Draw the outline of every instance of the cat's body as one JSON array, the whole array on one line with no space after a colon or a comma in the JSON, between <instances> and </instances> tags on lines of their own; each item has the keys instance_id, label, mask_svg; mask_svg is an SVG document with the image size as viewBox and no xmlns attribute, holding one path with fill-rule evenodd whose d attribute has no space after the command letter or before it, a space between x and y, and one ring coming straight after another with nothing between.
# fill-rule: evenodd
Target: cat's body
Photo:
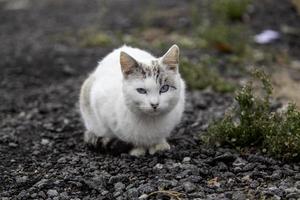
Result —
<instances>
[{"instance_id":1,"label":"cat's body","mask_svg":"<svg viewBox=\"0 0 300 200\"><path fill-rule=\"evenodd\" d=\"M98 138L102 138L104 143L108 143L109 139L114 138L133 144L136 148L131 151L131 155L143 155L148 148L150 153L154 153L159 150L169 149L170 147L166 141L172 130L180 121L184 108L185 85L178 72L178 63L174 63L172 59L178 60L179 50L177 46L173 46L168 52L172 54L165 56L165 60L162 58L155 58L150 54L140 49L123 46L109 54L100 62L97 68L84 83L81 90L80 101L80 110L87 130L84 138L87 143L96 144ZM170 66L166 66L168 62Z\"/></svg>"}]
</instances>

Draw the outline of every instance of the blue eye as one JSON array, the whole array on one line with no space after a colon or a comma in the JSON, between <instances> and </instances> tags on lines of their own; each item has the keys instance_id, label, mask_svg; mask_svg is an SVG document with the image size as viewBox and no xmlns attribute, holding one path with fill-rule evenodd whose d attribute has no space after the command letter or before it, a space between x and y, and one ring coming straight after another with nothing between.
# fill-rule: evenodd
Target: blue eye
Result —
<instances>
[{"instance_id":1,"label":"blue eye","mask_svg":"<svg viewBox=\"0 0 300 200\"><path fill-rule=\"evenodd\" d=\"M143 88L138 88L136 89L138 93L142 94L146 94L148 92Z\"/></svg>"},{"instance_id":2,"label":"blue eye","mask_svg":"<svg viewBox=\"0 0 300 200\"><path fill-rule=\"evenodd\" d=\"M163 85L160 90L160 93L164 93L168 91L169 89L169 85Z\"/></svg>"}]
</instances>

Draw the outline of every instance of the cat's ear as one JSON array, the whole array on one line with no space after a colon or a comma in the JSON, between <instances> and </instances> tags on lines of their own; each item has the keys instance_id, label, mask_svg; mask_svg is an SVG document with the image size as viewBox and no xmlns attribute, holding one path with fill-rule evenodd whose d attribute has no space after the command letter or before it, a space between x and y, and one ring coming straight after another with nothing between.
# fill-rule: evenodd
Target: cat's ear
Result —
<instances>
[{"instance_id":1,"label":"cat's ear","mask_svg":"<svg viewBox=\"0 0 300 200\"><path fill-rule=\"evenodd\" d=\"M179 48L175 43L162 57L162 63L167 66L168 69L172 71L176 72L178 71L179 61Z\"/></svg>"},{"instance_id":2,"label":"cat's ear","mask_svg":"<svg viewBox=\"0 0 300 200\"><path fill-rule=\"evenodd\" d=\"M125 77L126 77L132 73L136 71L135 70L138 66L138 64L136 60L132 57L126 53L122 51L120 53L120 63L122 72L124 76Z\"/></svg>"}]
</instances>

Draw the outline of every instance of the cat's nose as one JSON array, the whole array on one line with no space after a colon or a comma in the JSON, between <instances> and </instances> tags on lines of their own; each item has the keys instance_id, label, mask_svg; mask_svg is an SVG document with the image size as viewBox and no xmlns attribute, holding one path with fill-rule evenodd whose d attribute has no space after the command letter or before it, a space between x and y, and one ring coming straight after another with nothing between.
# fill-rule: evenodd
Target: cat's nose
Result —
<instances>
[{"instance_id":1,"label":"cat's nose","mask_svg":"<svg viewBox=\"0 0 300 200\"><path fill-rule=\"evenodd\" d=\"M151 105L153 109L157 109L157 108L159 104L157 103L151 103Z\"/></svg>"}]
</instances>

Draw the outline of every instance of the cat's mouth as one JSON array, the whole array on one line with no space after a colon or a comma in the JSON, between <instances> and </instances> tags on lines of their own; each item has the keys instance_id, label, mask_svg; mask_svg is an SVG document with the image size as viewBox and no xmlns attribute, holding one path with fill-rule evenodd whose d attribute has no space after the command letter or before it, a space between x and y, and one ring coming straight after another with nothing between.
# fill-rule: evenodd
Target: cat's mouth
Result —
<instances>
[{"instance_id":1,"label":"cat's mouth","mask_svg":"<svg viewBox=\"0 0 300 200\"><path fill-rule=\"evenodd\" d=\"M155 108L157 109L150 108L146 108L148 109L141 109L143 113L147 114L148 115L155 116L161 114L161 109Z\"/></svg>"}]
</instances>

